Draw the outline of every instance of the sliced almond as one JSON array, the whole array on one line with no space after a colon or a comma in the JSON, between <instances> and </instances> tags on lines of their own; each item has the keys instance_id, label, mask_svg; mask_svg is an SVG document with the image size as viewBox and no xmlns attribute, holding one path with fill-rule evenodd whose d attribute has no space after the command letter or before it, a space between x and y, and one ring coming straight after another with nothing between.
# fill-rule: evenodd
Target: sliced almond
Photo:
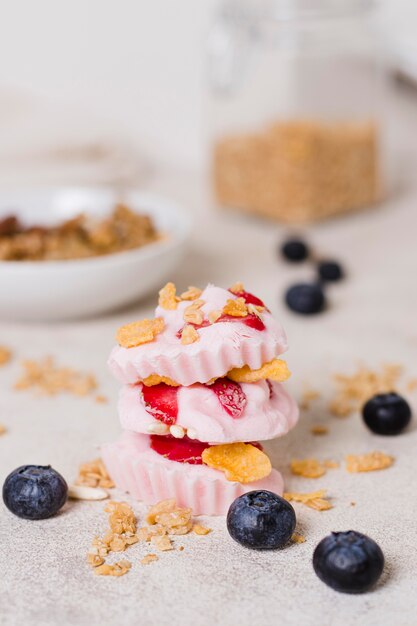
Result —
<instances>
[{"instance_id":1,"label":"sliced almond","mask_svg":"<svg viewBox=\"0 0 417 626\"><path fill-rule=\"evenodd\" d=\"M69 487L68 493L68 497L72 499L83 500L102 500L106 499L110 496L107 491L101 488L96 488L85 486L73 485Z\"/></svg>"}]
</instances>

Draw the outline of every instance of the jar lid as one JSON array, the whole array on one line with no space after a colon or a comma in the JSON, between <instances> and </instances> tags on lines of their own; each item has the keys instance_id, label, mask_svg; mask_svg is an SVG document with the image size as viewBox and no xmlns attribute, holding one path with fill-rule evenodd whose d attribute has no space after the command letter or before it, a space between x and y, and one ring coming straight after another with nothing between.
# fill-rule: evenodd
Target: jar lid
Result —
<instances>
[{"instance_id":1,"label":"jar lid","mask_svg":"<svg viewBox=\"0 0 417 626\"><path fill-rule=\"evenodd\" d=\"M222 17L251 22L264 20L283 21L306 19L342 18L360 14L374 8L376 0L225 0L221 9Z\"/></svg>"}]
</instances>

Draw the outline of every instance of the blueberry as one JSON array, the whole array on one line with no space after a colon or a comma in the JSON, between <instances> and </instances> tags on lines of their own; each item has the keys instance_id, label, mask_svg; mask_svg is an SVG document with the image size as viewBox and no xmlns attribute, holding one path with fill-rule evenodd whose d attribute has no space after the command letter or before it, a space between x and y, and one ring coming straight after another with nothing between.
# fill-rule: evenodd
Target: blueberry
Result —
<instances>
[{"instance_id":1,"label":"blueberry","mask_svg":"<svg viewBox=\"0 0 417 626\"><path fill-rule=\"evenodd\" d=\"M360 593L369 590L378 580L383 570L384 564L384 555L376 542L367 536L355 531L348 531L344 532L333 532L318 544L313 555L313 567L318 577L325 583L337 591L348 593Z\"/></svg>"},{"instance_id":2,"label":"blueberry","mask_svg":"<svg viewBox=\"0 0 417 626\"><path fill-rule=\"evenodd\" d=\"M407 426L411 419L411 410L409 405L405 399L396 393L392 392L376 395L367 401L362 410L363 418L367 426L375 433L382 435L396 435L402 432Z\"/></svg>"},{"instance_id":3,"label":"blueberry","mask_svg":"<svg viewBox=\"0 0 417 626\"><path fill-rule=\"evenodd\" d=\"M325 308L326 302L324 293L322 288L316 284L300 283L289 288L286 294L285 299L288 307L293 311L301 314L308 315L319 313Z\"/></svg>"},{"instance_id":4,"label":"blueberry","mask_svg":"<svg viewBox=\"0 0 417 626\"><path fill-rule=\"evenodd\" d=\"M291 262L301 262L305 260L309 255L309 251L308 247L302 240L296 239L288 239L281 247L281 253L285 259Z\"/></svg>"},{"instance_id":5,"label":"blueberry","mask_svg":"<svg viewBox=\"0 0 417 626\"><path fill-rule=\"evenodd\" d=\"M63 477L50 466L25 465L16 469L7 477L3 486L3 499L5 504L10 511L21 518L33 520L45 519L55 515L67 500L68 489L67 484Z\"/></svg>"},{"instance_id":6,"label":"blueberry","mask_svg":"<svg viewBox=\"0 0 417 626\"><path fill-rule=\"evenodd\" d=\"M249 492L239 497L231 504L227 516L227 524L228 532L234 540L246 547L254 549L275 549L284 546L292 536L296 523L296 517L293 507L284 499L275 493L263 490Z\"/></svg>"},{"instance_id":7,"label":"blueberry","mask_svg":"<svg viewBox=\"0 0 417 626\"><path fill-rule=\"evenodd\" d=\"M324 281L335 282L340 280L344 277L344 273L342 267L338 262L332 261L323 261L318 264L318 271L320 279Z\"/></svg>"}]
</instances>

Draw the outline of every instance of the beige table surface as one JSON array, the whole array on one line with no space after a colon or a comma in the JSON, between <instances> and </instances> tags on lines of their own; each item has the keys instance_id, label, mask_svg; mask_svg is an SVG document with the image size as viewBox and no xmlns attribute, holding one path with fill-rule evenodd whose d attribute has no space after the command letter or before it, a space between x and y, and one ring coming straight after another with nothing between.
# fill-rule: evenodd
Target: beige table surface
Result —
<instances>
[{"instance_id":1,"label":"beige table surface","mask_svg":"<svg viewBox=\"0 0 417 626\"><path fill-rule=\"evenodd\" d=\"M412 182L417 160L413 143L416 103L406 98L398 101L398 132L408 184L381 209L315 226L308 235L316 252L341 259L349 275L346 281L329 289L330 310L315 319L300 318L287 311L281 298L286 285L313 276L311 266L289 267L276 257L276 245L285 232L282 227L227 213L214 213L203 181L195 175L168 175L153 181L152 188L176 198L197 216L189 257L172 277L181 288L191 284L203 285L209 281L226 286L239 279L265 300L287 329L290 342L288 360L293 376L288 385L298 397L305 381L323 394L311 410L303 413L298 427L285 438L266 445L275 466L283 472L289 490L308 491L326 487L335 507L322 514L296 504L299 532L306 536L306 543L265 554L244 549L228 538L223 517L207 520L213 532L206 537L187 536L176 544L185 546L184 551L162 554L159 561L146 567L138 562L150 549L138 543L125 554L134 563L131 571L121 579L95 577L84 561L93 534L105 531L106 519L102 503L72 503L56 518L41 522L25 522L13 516L0 504L0 624L50 626L109 624L174 626L251 625L411 625L416 623L417 535L416 473L417 416L408 432L397 438L382 438L367 432L358 415L343 420L331 417L325 407L334 390L332 375L336 372L353 372L359 360L377 368L382 362L398 362L405 366L405 380L417 374L416 274L417 266L417 194ZM8 433L0 438L0 482L13 468L26 463L52 464L71 482L79 463L97 455L96 444L115 438L119 431L116 409L117 386L106 369L106 359L113 342L114 331L120 323L151 312L152 298L128 310L94 320L47 326L6 323L0 324L0 343L10 345L16 357L11 364L0 370L0 422L8 426ZM375 592L360 596L336 594L317 579L311 565L312 551L319 540L332 530L355 529L372 535L386 554L386 570ZM92 399L61 395L55 398L40 398L30 393L11 390L20 370L19 359L54 354L60 363L95 373L109 404L99 405ZM343 460L345 453L356 453L381 449L396 457L394 467L377 473L350 475L341 467L316 480L291 477L288 468L290 458L313 456ZM312 437L310 425L319 421L329 425L330 434L323 437ZM133 503L141 518L144 507ZM409 398L417 412L416 395Z\"/></svg>"}]
</instances>

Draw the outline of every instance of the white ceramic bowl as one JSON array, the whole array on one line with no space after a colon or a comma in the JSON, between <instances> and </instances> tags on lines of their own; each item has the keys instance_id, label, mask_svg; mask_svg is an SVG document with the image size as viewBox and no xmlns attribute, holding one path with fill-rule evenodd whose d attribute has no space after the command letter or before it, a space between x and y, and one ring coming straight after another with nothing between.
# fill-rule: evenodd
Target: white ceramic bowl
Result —
<instances>
[{"instance_id":1,"label":"white ceramic bowl","mask_svg":"<svg viewBox=\"0 0 417 626\"><path fill-rule=\"evenodd\" d=\"M159 288L171 275L183 255L190 230L190 220L170 201L145 192L133 191L122 194L122 200L133 209L150 215L159 230L166 234L166 238L138 249L87 259L55 261L0 261L0 317L4 319L32 321L62 320L96 315L136 301L153 289ZM120 198L116 191L93 188L74 188L0 194L0 219L11 214L17 215L27 224L50 224L59 223L81 212L96 216L103 216L109 213Z\"/></svg>"}]
</instances>

